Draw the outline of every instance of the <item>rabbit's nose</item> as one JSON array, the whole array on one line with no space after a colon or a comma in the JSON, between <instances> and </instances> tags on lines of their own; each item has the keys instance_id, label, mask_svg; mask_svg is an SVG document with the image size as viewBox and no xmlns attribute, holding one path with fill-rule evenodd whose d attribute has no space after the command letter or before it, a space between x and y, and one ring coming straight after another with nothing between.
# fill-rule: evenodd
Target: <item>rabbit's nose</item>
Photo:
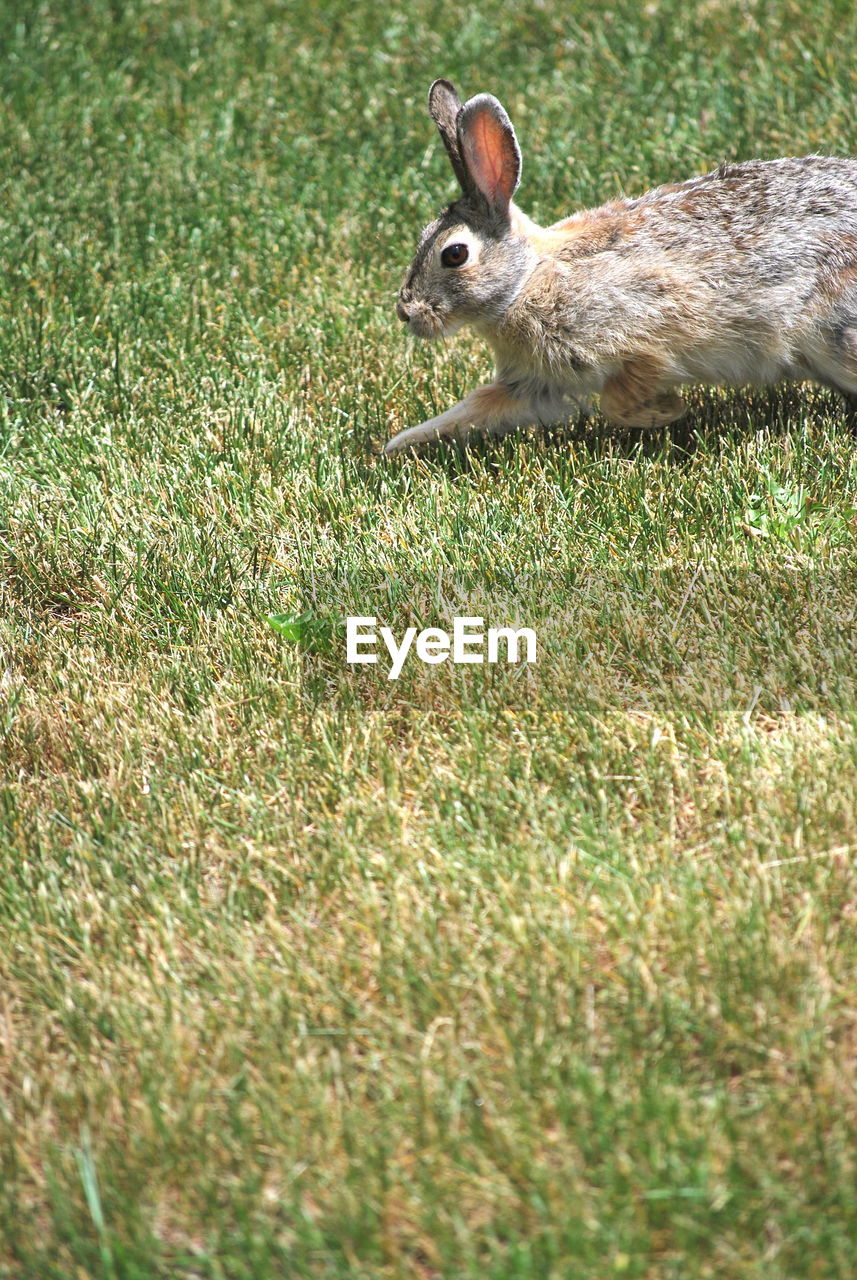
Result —
<instances>
[{"instance_id":1,"label":"rabbit's nose","mask_svg":"<svg viewBox=\"0 0 857 1280\"><path fill-rule=\"evenodd\" d=\"M407 305L401 296L397 300L396 307L396 311L399 318L402 322L407 323L410 319L410 312Z\"/></svg>"}]
</instances>

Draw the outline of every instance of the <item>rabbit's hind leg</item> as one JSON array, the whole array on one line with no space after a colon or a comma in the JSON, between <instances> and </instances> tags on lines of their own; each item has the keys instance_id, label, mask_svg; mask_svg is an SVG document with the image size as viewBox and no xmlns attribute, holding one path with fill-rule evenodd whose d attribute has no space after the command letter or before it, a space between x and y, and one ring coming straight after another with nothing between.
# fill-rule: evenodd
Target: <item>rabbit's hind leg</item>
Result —
<instances>
[{"instance_id":1,"label":"rabbit's hind leg","mask_svg":"<svg viewBox=\"0 0 857 1280\"><path fill-rule=\"evenodd\" d=\"M857 298L855 301L853 323L839 326L833 331L827 344L828 361L827 365L829 373L836 386L846 397L857 398Z\"/></svg>"},{"instance_id":2,"label":"rabbit's hind leg","mask_svg":"<svg viewBox=\"0 0 857 1280\"><path fill-rule=\"evenodd\" d=\"M816 342L807 354L807 363L811 377L839 392L845 402L846 416L853 432L857 433L857 297L854 297L852 306L848 308L850 313L844 322L833 325L824 332L820 343Z\"/></svg>"},{"instance_id":3,"label":"rabbit's hind leg","mask_svg":"<svg viewBox=\"0 0 857 1280\"><path fill-rule=\"evenodd\" d=\"M662 367L654 360L638 358L625 363L620 370L606 381L601 392L601 413L611 421L623 426L648 429L667 424L682 416L686 407L681 397L664 383Z\"/></svg>"}]
</instances>

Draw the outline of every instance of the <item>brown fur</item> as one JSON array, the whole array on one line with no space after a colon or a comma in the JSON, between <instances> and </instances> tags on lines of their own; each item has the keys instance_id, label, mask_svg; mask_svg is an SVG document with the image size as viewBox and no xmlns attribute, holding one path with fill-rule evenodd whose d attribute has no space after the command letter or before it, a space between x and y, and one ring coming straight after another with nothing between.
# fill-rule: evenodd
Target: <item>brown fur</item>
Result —
<instances>
[{"instance_id":1,"label":"brown fur","mask_svg":"<svg viewBox=\"0 0 857 1280\"><path fill-rule=\"evenodd\" d=\"M610 420L620 425L652 428L670 423L681 416L686 408L680 395L661 389L666 381L663 367L656 360L640 358L624 362L618 373L607 379L601 390L600 404L602 413Z\"/></svg>"}]
</instances>

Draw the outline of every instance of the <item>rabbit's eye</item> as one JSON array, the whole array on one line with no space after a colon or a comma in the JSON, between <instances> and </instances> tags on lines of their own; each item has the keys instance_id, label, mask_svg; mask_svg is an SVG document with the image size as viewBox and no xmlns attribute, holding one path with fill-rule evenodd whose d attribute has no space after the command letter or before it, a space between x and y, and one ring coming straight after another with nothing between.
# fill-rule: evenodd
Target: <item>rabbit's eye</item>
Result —
<instances>
[{"instance_id":1,"label":"rabbit's eye","mask_svg":"<svg viewBox=\"0 0 857 1280\"><path fill-rule=\"evenodd\" d=\"M466 245L461 243L449 245L441 252L441 262L444 267L458 267L464 264L468 258L468 249Z\"/></svg>"}]
</instances>

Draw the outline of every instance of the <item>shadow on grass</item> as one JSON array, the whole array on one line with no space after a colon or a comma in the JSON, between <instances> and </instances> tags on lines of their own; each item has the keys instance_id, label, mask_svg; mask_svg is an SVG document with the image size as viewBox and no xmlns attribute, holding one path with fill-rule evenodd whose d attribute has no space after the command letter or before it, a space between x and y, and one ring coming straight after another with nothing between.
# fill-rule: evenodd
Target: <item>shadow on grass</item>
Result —
<instances>
[{"instance_id":1,"label":"shadow on grass","mask_svg":"<svg viewBox=\"0 0 857 1280\"><path fill-rule=\"evenodd\" d=\"M656 430L623 429L610 423L598 413L579 415L575 420L543 428L523 428L500 437L476 434L467 441L445 440L419 445L399 456L401 463L418 456L453 476L470 473L476 463L483 469L504 469L510 461L532 449L545 454L564 451L572 444L596 461L606 455L628 459L641 456L681 466L701 450L717 454L724 445L763 432L775 437L787 436L807 423L841 423L853 433L857 427L857 405L844 401L838 394L820 387L785 383L773 388L731 392L698 387L683 392L688 409L680 420ZM372 446L370 450L373 465L382 454Z\"/></svg>"}]
</instances>

